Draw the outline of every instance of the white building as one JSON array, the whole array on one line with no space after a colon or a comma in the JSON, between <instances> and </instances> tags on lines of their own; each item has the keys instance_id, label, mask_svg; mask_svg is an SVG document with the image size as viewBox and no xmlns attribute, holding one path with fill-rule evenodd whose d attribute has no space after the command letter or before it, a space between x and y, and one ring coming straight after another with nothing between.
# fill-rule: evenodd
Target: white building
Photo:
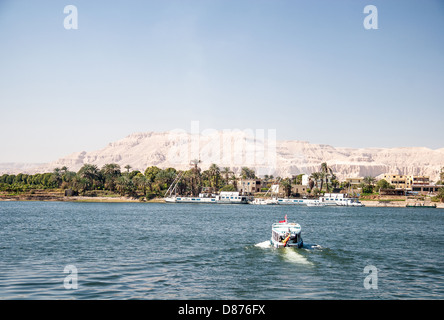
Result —
<instances>
[{"instance_id":1,"label":"white building","mask_svg":"<svg viewBox=\"0 0 444 320\"><path fill-rule=\"evenodd\" d=\"M309 178L310 176L306 174L305 173L302 177L302 185L304 186L308 186L309 182Z\"/></svg>"}]
</instances>

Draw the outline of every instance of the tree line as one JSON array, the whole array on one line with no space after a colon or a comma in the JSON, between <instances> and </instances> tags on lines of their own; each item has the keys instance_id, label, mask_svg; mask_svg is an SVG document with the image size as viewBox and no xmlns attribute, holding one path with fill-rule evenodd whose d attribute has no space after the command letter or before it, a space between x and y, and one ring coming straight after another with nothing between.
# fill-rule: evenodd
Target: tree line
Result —
<instances>
[{"instance_id":1,"label":"tree line","mask_svg":"<svg viewBox=\"0 0 444 320\"><path fill-rule=\"evenodd\" d=\"M0 177L0 191L15 192L25 192L36 189L71 189L75 194L84 195L89 192L103 190L119 194L123 196L139 197L143 196L149 199L156 197L163 197L168 188L180 173L181 177L177 184L177 190L178 194L197 196L205 186L213 192L224 191L236 191L238 179L256 179L255 170L243 166L238 177L228 167L220 168L214 163L208 169L203 171L198 166L199 161L195 161L191 169L184 171L179 171L174 168L161 169L155 166L149 166L144 172L133 170L129 164L122 169L119 165L114 163L106 164L100 168L93 164L84 164L77 172L71 171L65 166L55 169L49 173L26 174L22 173L16 174L5 174Z\"/></svg>"},{"instance_id":2,"label":"tree line","mask_svg":"<svg viewBox=\"0 0 444 320\"><path fill-rule=\"evenodd\" d=\"M201 161L193 160L193 166L189 170L179 171L174 168L161 169L155 166L150 166L143 172L134 169L128 164L122 170L119 164L112 163L106 164L100 168L93 164L84 164L77 172L71 171L65 166L55 169L49 173L26 174L22 173L16 175L3 174L0 178L0 191L15 192L25 192L36 189L71 189L74 194L84 195L92 192L101 190L119 194L123 196L154 198L163 197L169 187L180 174L175 193L182 195L197 196L205 187L209 192L230 191L236 191L239 179L258 179L254 170L247 167L242 167L238 176L228 167L221 168L215 164L211 164L207 170L202 171L198 165ZM350 190L351 186L347 181L339 182L331 167L325 163L321 163L320 171L312 173L309 177L307 192L315 196L325 192L331 192L336 188L346 189ZM265 186L269 183L279 183L287 197L292 195L292 184L301 185L303 173L289 178L281 178L266 174L262 180ZM359 186L362 193L367 194L384 189L396 188L383 179L377 181L375 177L367 176ZM440 175L441 183L444 179L444 167ZM444 190L440 189L440 199L444 199Z\"/></svg>"}]
</instances>

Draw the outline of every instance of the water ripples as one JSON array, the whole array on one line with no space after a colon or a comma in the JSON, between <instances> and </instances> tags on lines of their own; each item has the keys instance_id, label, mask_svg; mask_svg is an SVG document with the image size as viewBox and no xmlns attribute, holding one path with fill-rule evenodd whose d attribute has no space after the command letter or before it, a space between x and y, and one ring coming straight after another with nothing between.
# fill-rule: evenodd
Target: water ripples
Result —
<instances>
[{"instance_id":1,"label":"water ripples","mask_svg":"<svg viewBox=\"0 0 444 320\"><path fill-rule=\"evenodd\" d=\"M165 205L161 204L96 204L11 202L0 204L0 299L391 299L395 298L410 299L424 298L441 299L444 295L444 274L441 266L444 256L440 244L444 243L444 216L437 210L408 211L390 208L335 208L331 210L299 207ZM276 249L270 246L271 224L286 215L301 224L305 247L300 249L290 248ZM363 285L365 275L362 271L366 265L376 265L378 272L378 290L366 290ZM78 272L78 290L64 289L64 279L68 274L63 272L66 265L75 265Z\"/></svg>"}]
</instances>

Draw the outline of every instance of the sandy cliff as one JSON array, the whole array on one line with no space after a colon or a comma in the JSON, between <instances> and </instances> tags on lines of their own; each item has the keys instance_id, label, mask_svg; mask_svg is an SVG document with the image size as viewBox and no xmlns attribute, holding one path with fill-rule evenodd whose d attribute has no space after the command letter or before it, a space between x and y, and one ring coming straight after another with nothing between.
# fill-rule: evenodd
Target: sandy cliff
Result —
<instances>
[{"instance_id":1,"label":"sandy cliff","mask_svg":"<svg viewBox=\"0 0 444 320\"><path fill-rule=\"evenodd\" d=\"M158 133L154 132L140 133L135 133L115 142L110 143L102 149L91 152L77 152L50 163L30 168L29 166L22 168L28 173L52 171L56 167L66 166L71 170L76 171L85 163L95 164L100 167L107 163L118 163L122 168L128 164L134 169L143 171L149 166L157 166L162 168L173 167L180 169L190 169L190 161L197 158L201 160L200 166L205 170L211 163L215 163L222 167L229 167L236 172L244 165L256 169L257 174L271 174L283 176L318 171L322 162L327 162L340 179L359 176L377 176L387 172L402 174L427 175L436 181L439 175L440 168L444 166L444 148L435 150L421 147L415 148L338 148L328 145L314 144L304 141L277 141L258 135L253 132L235 131L216 131L201 135L193 135L182 132L170 132ZM7 171L3 165L3 172Z\"/></svg>"}]
</instances>

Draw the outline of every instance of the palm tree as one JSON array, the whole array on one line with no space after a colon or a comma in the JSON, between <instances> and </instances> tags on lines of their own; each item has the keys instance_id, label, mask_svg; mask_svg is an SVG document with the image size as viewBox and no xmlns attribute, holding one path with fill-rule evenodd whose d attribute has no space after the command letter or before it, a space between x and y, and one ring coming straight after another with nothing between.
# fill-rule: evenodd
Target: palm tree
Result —
<instances>
[{"instance_id":1,"label":"palm tree","mask_svg":"<svg viewBox=\"0 0 444 320\"><path fill-rule=\"evenodd\" d=\"M318 185L317 184L317 183L319 179L319 172L313 172L310 176L311 179L314 180L314 184L316 187L316 189ZM311 189L313 189L312 187Z\"/></svg>"},{"instance_id":2,"label":"palm tree","mask_svg":"<svg viewBox=\"0 0 444 320\"><path fill-rule=\"evenodd\" d=\"M129 173L129 172L132 167L128 164L129 165L127 165L123 168L127 169L127 173Z\"/></svg>"},{"instance_id":3,"label":"palm tree","mask_svg":"<svg viewBox=\"0 0 444 320\"><path fill-rule=\"evenodd\" d=\"M211 164L208 170L209 178L211 187L217 192L218 182L220 178L220 171L219 167L215 164Z\"/></svg>"},{"instance_id":4,"label":"palm tree","mask_svg":"<svg viewBox=\"0 0 444 320\"><path fill-rule=\"evenodd\" d=\"M149 187L150 187L150 181L142 174L137 174L133 179L133 181L137 188L141 188L144 195L146 194L146 188Z\"/></svg>"},{"instance_id":5,"label":"palm tree","mask_svg":"<svg viewBox=\"0 0 444 320\"><path fill-rule=\"evenodd\" d=\"M62 175L62 180L67 183L68 183L72 182L74 178L76 175L76 173L71 171L68 171Z\"/></svg>"},{"instance_id":6,"label":"palm tree","mask_svg":"<svg viewBox=\"0 0 444 320\"><path fill-rule=\"evenodd\" d=\"M366 185L372 185L376 182L376 178L371 176L365 176L363 180Z\"/></svg>"},{"instance_id":7,"label":"palm tree","mask_svg":"<svg viewBox=\"0 0 444 320\"><path fill-rule=\"evenodd\" d=\"M347 192L350 192L349 187L350 189L351 183L348 181L344 181L346 182L342 182L341 184L343 188L347 189Z\"/></svg>"},{"instance_id":8,"label":"palm tree","mask_svg":"<svg viewBox=\"0 0 444 320\"><path fill-rule=\"evenodd\" d=\"M256 178L254 170L247 167L242 167L241 170L241 175L242 179L254 179Z\"/></svg>"},{"instance_id":9,"label":"palm tree","mask_svg":"<svg viewBox=\"0 0 444 320\"><path fill-rule=\"evenodd\" d=\"M301 185L302 183L302 178L303 174L298 174L300 175L293 176L293 180L294 184Z\"/></svg>"},{"instance_id":10,"label":"palm tree","mask_svg":"<svg viewBox=\"0 0 444 320\"><path fill-rule=\"evenodd\" d=\"M176 177L176 173L174 169L172 171L172 168L167 168L169 169L162 170L158 172L155 178L155 181L160 188L163 189L167 189L169 185L173 182L175 177Z\"/></svg>"},{"instance_id":11,"label":"palm tree","mask_svg":"<svg viewBox=\"0 0 444 320\"><path fill-rule=\"evenodd\" d=\"M58 187L62 181L62 177L61 170L60 168L55 168L53 171L51 179L57 186Z\"/></svg>"},{"instance_id":12,"label":"palm tree","mask_svg":"<svg viewBox=\"0 0 444 320\"><path fill-rule=\"evenodd\" d=\"M80 177L88 180L90 185L93 186L95 185L97 181L99 181L100 178L98 166L90 164L86 164L82 166L78 172L78 174Z\"/></svg>"},{"instance_id":13,"label":"palm tree","mask_svg":"<svg viewBox=\"0 0 444 320\"><path fill-rule=\"evenodd\" d=\"M136 195L135 190L135 185L131 179L127 176L125 175L126 176L121 176L117 179L116 183L117 189L122 196L126 194L131 195L129 196L134 196Z\"/></svg>"},{"instance_id":14,"label":"palm tree","mask_svg":"<svg viewBox=\"0 0 444 320\"><path fill-rule=\"evenodd\" d=\"M121 175L120 167L119 165L114 163L109 163L111 164L105 164L102 168L101 170L103 175L105 179L105 186L112 191L116 190L115 189L115 182L117 178Z\"/></svg>"},{"instance_id":15,"label":"palm tree","mask_svg":"<svg viewBox=\"0 0 444 320\"><path fill-rule=\"evenodd\" d=\"M240 178L236 177L233 173L232 176L229 178L233 185L236 189L237 191L237 183L239 179Z\"/></svg>"},{"instance_id":16,"label":"palm tree","mask_svg":"<svg viewBox=\"0 0 444 320\"><path fill-rule=\"evenodd\" d=\"M317 173L319 174L319 178L321 182L320 189L321 192L323 188L324 179L328 180L327 179L327 175L326 173L321 171L322 172Z\"/></svg>"},{"instance_id":17,"label":"palm tree","mask_svg":"<svg viewBox=\"0 0 444 320\"><path fill-rule=\"evenodd\" d=\"M285 192L286 197L289 197L291 193L291 180L287 178L281 181L281 184Z\"/></svg>"},{"instance_id":18,"label":"palm tree","mask_svg":"<svg viewBox=\"0 0 444 320\"><path fill-rule=\"evenodd\" d=\"M117 176L121 174L120 167L121 166L115 163L109 163L111 164L106 164L102 167L102 171L105 176Z\"/></svg>"},{"instance_id":19,"label":"palm tree","mask_svg":"<svg viewBox=\"0 0 444 320\"><path fill-rule=\"evenodd\" d=\"M128 178L127 176L122 176L117 179L116 184L117 191L122 195L124 195L126 191L126 187L129 179Z\"/></svg>"},{"instance_id":20,"label":"palm tree","mask_svg":"<svg viewBox=\"0 0 444 320\"><path fill-rule=\"evenodd\" d=\"M198 166L198 165L201 161L197 159L195 159L191 161L191 165L192 163L193 167L191 170L190 180L191 188L191 192L193 196L197 196L199 194L202 182L201 171L201 170Z\"/></svg>"},{"instance_id":21,"label":"palm tree","mask_svg":"<svg viewBox=\"0 0 444 320\"><path fill-rule=\"evenodd\" d=\"M363 180L364 182L362 187L362 191L366 193L372 193L373 191L374 183L376 182L376 178L369 176L365 176Z\"/></svg>"},{"instance_id":22,"label":"palm tree","mask_svg":"<svg viewBox=\"0 0 444 320\"><path fill-rule=\"evenodd\" d=\"M229 174L234 172L230 171L230 168L228 167L224 167L222 171L221 170L221 174L223 174L225 178L225 184L228 185L229 183Z\"/></svg>"},{"instance_id":23,"label":"palm tree","mask_svg":"<svg viewBox=\"0 0 444 320\"><path fill-rule=\"evenodd\" d=\"M321 171L319 172L323 172L325 174L324 179L325 177L326 189L328 192L328 179L330 176L332 180L336 179L336 177L334 174L332 169L328 166L326 162L325 162L321 164ZM321 189L322 191L322 186Z\"/></svg>"},{"instance_id":24,"label":"palm tree","mask_svg":"<svg viewBox=\"0 0 444 320\"><path fill-rule=\"evenodd\" d=\"M444 202L444 187L439 189L438 190L437 198L440 199L441 202Z\"/></svg>"},{"instance_id":25,"label":"palm tree","mask_svg":"<svg viewBox=\"0 0 444 320\"><path fill-rule=\"evenodd\" d=\"M309 177L309 182L308 180L309 188L312 190L315 184L315 183L312 179L312 177Z\"/></svg>"},{"instance_id":26,"label":"palm tree","mask_svg":"<svg viewBox=\"0 0 444 320\"><path fill-rule=\"evenodd\" d=\"M152 186L154 185L155 179L157 175L161 170L161 169L155 166L150 166L152 167L148 167L145 171L144 174L150 182L150 187L149 187L152 192Z\"/></svg>"},{"instance_id":27,"label":"palm tree","mask_svg":"<svg viewBox=\"0 0 444 320\"><path fill-rule=\"evenodd\" d=\"M373 186L375 184L376 180L377 179L371 176L366 176L368 177L364 177L364 183L368 186Z\"/></svg>"},{"instance_id":28,"label":"palm tree","mask_svg":"<svg viewBox=\"0 0 444 320\"><path fill-rule=\"evenodd\" d=\"M86 190L88 190L90 183L88 179L84 178L77 174L76 175L73 179L72 186L73 190L79 193L84 194Z\"/></svg>"}]
</instances>

